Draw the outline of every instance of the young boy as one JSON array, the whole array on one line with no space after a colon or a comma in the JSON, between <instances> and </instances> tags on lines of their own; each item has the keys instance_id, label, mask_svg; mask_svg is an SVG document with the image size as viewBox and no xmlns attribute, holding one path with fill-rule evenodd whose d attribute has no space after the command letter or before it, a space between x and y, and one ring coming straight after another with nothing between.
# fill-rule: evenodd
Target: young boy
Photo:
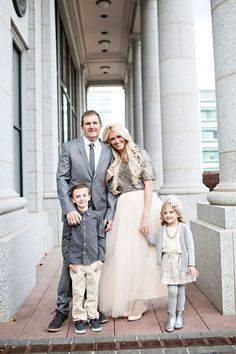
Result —
<instances>
[{"instance_id":1,"label":"young boy","mask_svg":"<svg viewBox=\"0 0 236 354\"><path fill-rule=\"evenodd\" d=\"M73 303L72 315L75 323L75 332L81 334L86 333L86 322L88 322L94 332L102 331L102 327L98 320L99 314L97 310L98 302L98 290L101 273L102 264L105 258L105 240L104 223L102 217L98 212L91 209L88 205L91 195L88 186L84 184L77 184L72 187L71 192L71 197L81 215L82 219L80 224L73 226L65 223L62 244L62 252L64 259L70 270L70 274L72 281ZM87 294L84 301L85 289Z\"/></svg>"}]
</instances>

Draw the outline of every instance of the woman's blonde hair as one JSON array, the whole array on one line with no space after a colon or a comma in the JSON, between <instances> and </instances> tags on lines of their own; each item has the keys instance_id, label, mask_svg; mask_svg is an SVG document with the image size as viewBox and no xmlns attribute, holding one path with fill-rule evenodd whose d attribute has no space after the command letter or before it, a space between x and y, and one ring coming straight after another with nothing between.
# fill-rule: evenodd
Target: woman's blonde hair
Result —
<instances>
[{"instance_id":1,"label":"woman's blonde hair","mask_svg":"<svg viewBox=\"0 0 236 354\"><path fill-rule=\"evenodd\" d=\"M163 225L167 223L165 222L164 217L164 213L167 205L169 205L173 208L177 215L178 221L181 222L185 222L185 220L183 214L183 206L181 201L174 195L168 195L161 209L161 217L160 217L162 226Z\"/></svg>"},{"instance_id":2,"label":"woman's blonde hair","mask_svg":"<svg viewBox=\"0 0 236 354\"><path fill-rule=\"evenodd\" d=\"M134 186L137 182L141 172L140 158L141 156L140 148L135 144L128 130L123 126L119 124L113 123L115 124L110 124L105 127L103 134L103 141L108 144L110 144L109 136L110 132L114 132L118 136L120 136L124 138L126 142L124 150L121 155L111 146L114 158L113 162L109 168L108 172L113 176L112 187L112 194L119 194L118 188L120 183L119 176L118 178L118 173L120 166L123 161L127 162L130 170L131 176L131 181Z\"/></svg>"}]
</instances>

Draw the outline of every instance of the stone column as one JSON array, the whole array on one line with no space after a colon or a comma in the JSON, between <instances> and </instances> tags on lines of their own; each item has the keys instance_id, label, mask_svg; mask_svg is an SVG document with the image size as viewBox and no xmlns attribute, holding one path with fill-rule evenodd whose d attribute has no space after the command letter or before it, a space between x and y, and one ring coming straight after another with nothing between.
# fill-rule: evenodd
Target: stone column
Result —
<instances>
[{"instance_id":1,"label":"stone column","mask_svg":"<svg viewBox=\"0 0 236 354\"><path fill-rule=\"evenodd\" d=\"M81 117L86 110L86 95L85 78L85 67L84 65L80 65L80 108L81 106L80 117Z\"/></svg>"},{"instance_id":2,"label":"stone column","mask_svg":"<svg viewBox=\"0 0 236 354\"><path fill-rule=\"evenodd\" d=\"M143 123L142 90L142 80L141 69L142 71L141 62L141 41L138 37L132 39L132 49L133 71L133 104L134 126L134 139L137 144L141 147L143 147Z\"/></svg>"},{"instance_id":3,"label":"stone column","mask_svg":"<svg viewBox=\"0 0 236 354\"><path fill-rule=\"evenodd\" d=\"M236 101L235 97L236 89L236 40L235 36L236 32L236 4L234 0L222 1L212 1L212 15L213 37L214 48L215 68L216 92L217 115L219 150L219 166L220 182L216 187L213 192L209 193L208 200L211 204L222 205L231 205L236 206Z\"/></svg>"},{"instance_id":4,"label":"stone column","mask_svg":"<svg viewBox=\"0 0 236 354\"><path fill-rule=\"evenodd\" d=\"M218 128L219 138L219 169L220 181L214 190L208 194L208 200L211 204L198 204L198 221L192 224L192 229L194 233L196 253L196 259L201 276L199 278L198 285L215 306L224 314L231 315L236 313L236 274L236 171L236 102L235 98L236 86L236 39L235 35L236 31L236 3L232 0L215 0L211 2L212 12L213 40L215 64L216 95Z\"/></svg>"},{"instance_id":5,"label":"stone column","mask_svg":"<svg viewBox=\"0 0 236 354\"><path fill-rule=\"evenodd\" d=\"M191 0L160 0L158 4L160 56L160 79L161 101L162 127L164 182L160 190L160 195L175 194L179 195L184 204L187 218L191 219L196 217L196 204L197 202L206 200L206 192L209 190L202 184L200 130L200 122L198 100L196 65L194 43L193 12Z\"/></svg>"},{"instance_id":6,"label":"stone column","mask_svg":"<svg viewBox=\"0 0 236 354\"><path fill-rule=\"evenodd\" d=\"M130 133L134 138L134 122L133 103L133 88L132 69L132 65L128 65L127 68L127 90L128 108L128 128Z\"/></svg>"},{"instance_id":7,"label":"stone column","mask_svg":"<svg viewBox=\"0 0 236 354\"><path fill-rule=\"evenodd\" d=\"M157 0L141 0L141 28L142 50L142 87L143 111L144 146L151 158L156 172L156 186L158 189L162 185L163 179L162 148L161 125L160 100L160 93L159 60L158 35L157 10Z\"/></svg>"},{"instance_id":8,"label":"stone column","mask_svg":"<svg viewBox=\"0 0 236 354\"><path fill-rule=\"evenodd\" d=\"M123 87L125 98L125 125L128 130L129 128L129 123L128 108L128 86L126 82L124 85L123 83Z\"/></svg>"},{"instance_id":9,"label":"stone column","mask_svg":"<svg viewBox=\"0 0 236 354\"><path fill-rule=\"evenodd\" d=\"M39 261L52 246L52 231L48 224L48 214L42 211L44 178L42 164L43 159L42 138L42 92L41 88L42 80L41 70L42 66L42 34L41 30L42 18L42 1L29 1L25 15L18 19L11 2L0 3L0 42L5 50L1 50L0 65L4 69L1 74L0 87L0 105L2 112L0 119L1 126L0 133L0 252L0 322L6 322L10 321L36 284L36 266ZM17 117L22 120L22 144L19 153L23 162L22 177L24 198L19 196L16 192L16 187L13 180L14 170L19 167L14 165L14 121L13 116L17 111ZM21 74L18 78L20 90L17 85L13 85L13 78L16 78L13 72L13 61L14 55L13 46L13 38L19 50L20 70ZM15 92L20 104L14 98L13 92ZM29 213L25 204L34 212ZM14 18L14 26L10 25ZM48 121L51 115L46 115ZM50 1L52 6L56 5ZM55 18L53 23L55 27Z\"/></svg>"},{"instance_id":10,"label":"stone column","mask_svg":"<svg viewBox=\"0 0 236 354\"><path fill-rule=\"evenodd\" d=\"M55 246L59 246L61 242L61 209L57 195L56 180L56 174L58 158L58 125L57 78L56 38L55 25L55 4L46 0L41 0L42 16L42 22L41 26L42 36L42 111L43 133L43 183L44 187L43 200L43 207L49 216L49 222L53 232L53 242Z\"/></svg>"}]
</instances>

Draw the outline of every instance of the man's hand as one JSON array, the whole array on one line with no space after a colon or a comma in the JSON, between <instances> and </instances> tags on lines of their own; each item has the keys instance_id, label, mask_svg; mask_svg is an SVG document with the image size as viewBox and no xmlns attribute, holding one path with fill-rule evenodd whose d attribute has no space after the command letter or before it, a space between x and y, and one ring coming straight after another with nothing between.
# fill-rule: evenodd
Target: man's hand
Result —
<instances>
[{"instance_id":1,"label":"man's hand","mask_svg":"<svg viewBox=\"0 0 236 354\"><path fill-rule=\"evenodd\" d=\"M104 222L105 228L105 232L111 231L112 230L113 222L112 220L106 220L105 218Z\"/></svg>"},{"instance_id":2,"label":"man's hand","mask_svg":"<svg viewBox=\"0 0 236 354\"><path fill-rule=\"evenodd\" d=\"M82 218L78 211L73 211L69 212L66 216L67 220L70 226L71 225L75 225L80 224Z\"/></svg>"}]
</instances>

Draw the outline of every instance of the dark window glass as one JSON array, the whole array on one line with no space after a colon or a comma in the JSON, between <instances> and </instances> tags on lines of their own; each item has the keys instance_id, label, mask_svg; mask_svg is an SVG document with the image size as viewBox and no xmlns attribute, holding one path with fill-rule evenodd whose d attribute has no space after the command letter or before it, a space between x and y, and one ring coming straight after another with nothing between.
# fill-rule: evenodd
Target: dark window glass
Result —
<instances>
[{"instance_id":1,"label":"dark window glass","mask_svg":"<svg viewBox=\"0 0 236 354\"><path fill-rule=\"evenodd\" d=\"M13 148L14 154L14 188L17 193L21 196L23 195L22 180L22 134L21 111L21 57L20 53L13 44L13 140L14 150Z\"/></svg>"},{"instance_id":2,"label":"dark window glass","mask_svg":"<svg viewBox=\"0 0 236 354\"><path fill-rule=\"evenodd\" d=\"M58 85L60 94L59 99L59 140L60 138L59 145L67 141L72 139L77 138L78 134L77 115L77 107L76 100L78 96L77 88L78 86L76 80L76 69L73 63L70 50L64 29L61 21L57 21L58 24L57 29L57 45L60 50L57 50L58 56L57 60L58 66Z\"/></svg>"}]
</instances>

